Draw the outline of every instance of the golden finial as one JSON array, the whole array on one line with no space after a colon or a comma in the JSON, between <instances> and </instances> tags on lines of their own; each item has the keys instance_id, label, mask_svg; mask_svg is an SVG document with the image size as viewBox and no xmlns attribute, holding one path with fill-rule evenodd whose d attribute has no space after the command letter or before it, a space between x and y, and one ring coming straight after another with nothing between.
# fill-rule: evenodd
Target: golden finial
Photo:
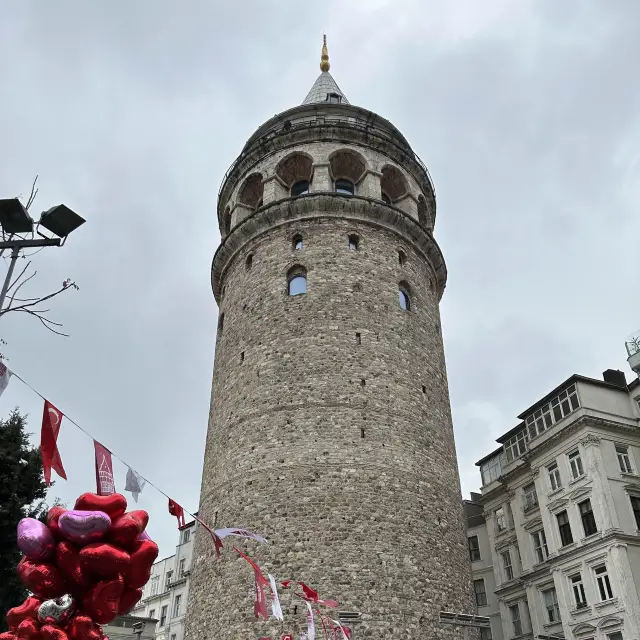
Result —
<instances>
[{"instance_id":1,"label":"golden finial","mask_svg":"<svg viewBox=\"0 0 640 640\"><path fill-rule=\"evenodd\" d=\"M322 72L328 72L330 68L329 57L328 53L326 35L323 35L323 43L321 59L320 68Z\"/></svg>"}]
</instances>

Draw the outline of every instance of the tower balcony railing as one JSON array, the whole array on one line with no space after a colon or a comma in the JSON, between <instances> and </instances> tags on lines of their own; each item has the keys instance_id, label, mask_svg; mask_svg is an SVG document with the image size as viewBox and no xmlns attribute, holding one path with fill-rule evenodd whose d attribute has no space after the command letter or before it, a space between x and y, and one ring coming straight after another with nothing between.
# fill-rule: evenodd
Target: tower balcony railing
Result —
<instances>
[{"instance_id":1,"label":"tower balcony railing","mask_svg":"<svg viewBox=\"0 0 640 640\"><path fill-rule=\"evenodd\" d=\"M625 344L628 356L628 364L633 371L640 376L640 329L632 334L626 339Z\"/></svg>"},{"instance_id":2,"label":"tower balcony railing","mask_svg":"<svg viewBox=\"0 0 640 640\"><path fill-rule=\"evenodd\" d=\"M400 134L395 135L387 128L373 121L353 116L323 114L318 113L314 115L301 115L297 117L293 115L287 120L279 120L269 129L255 139L251 139L227 171L222 180L218 195L220 199L229 177L243 160L257 147L264 146L269 140L298 131L325 128L329 126L351 130L356 129L367 135L372 135L386 141L411 158L423 170L435 201L436 195L434 183L425 164Z\"/></svg>"}]
</instances>

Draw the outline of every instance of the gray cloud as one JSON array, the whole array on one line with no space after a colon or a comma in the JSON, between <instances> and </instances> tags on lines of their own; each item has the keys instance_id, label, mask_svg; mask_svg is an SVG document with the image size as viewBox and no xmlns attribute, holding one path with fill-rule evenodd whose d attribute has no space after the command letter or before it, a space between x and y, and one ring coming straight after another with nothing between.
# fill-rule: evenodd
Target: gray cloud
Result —
<instances>
[{"instance_id":1,"label":"gray cloud","mask_svg":"<svg viewBox=\"0 0 640 640\"><path fill-rule=\"evenodd\" d=\"M351 101L382 114L397 124L430 168L438 193L437 233L451 273L441 310L463 487L466 493L480 484L473 462L496 446L492 439L515 424L518 412L575 371L595 376L610 366L625 369L623 338L640 324L637 253L639 192L640 89L634 79L640 46L634 33L640 17L638 3L551 2L424 2L417 0L329 2L325 10L312 3L170 3L156 0L123 5L73 2L3 4L0 43L0 140L3 148L0 193L6 198L28 190L34 174L40 174L39 208L64 201L89 220L63 249L43 251L33 258L41 275L32 290L46 290L71 275L82 289L56 301L52 313L73 335L60 340L27 318L3 317L2 332L13 367L74 419L192 511L197 507L208 408L217 312L208 281L211 258L219 240L215 211L221 178L252 131L271 115L300 102L316 77L321 33L328 32L334 76ZM53 492L68 500L93 486L92 443L68 424L61 434L61 449L70 482L58 482ZM167 555L176 541L164 498L147 487L139 504L151 512L151 532ZM2 398L5 413L15 403L31 413L31 429L38 432L42 402L15 380ZM125 468L117 467L119 487L124 487Z\"/></svg>"}]
</instances>

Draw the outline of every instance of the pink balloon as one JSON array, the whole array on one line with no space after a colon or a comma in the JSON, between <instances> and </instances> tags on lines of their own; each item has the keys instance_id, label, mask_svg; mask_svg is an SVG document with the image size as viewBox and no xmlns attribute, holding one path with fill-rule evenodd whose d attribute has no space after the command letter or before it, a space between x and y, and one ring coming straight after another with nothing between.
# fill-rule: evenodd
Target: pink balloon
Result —
<instances>
[{"instance_id":1,"label":"pink balloon","mask_svg":"<svg viewBox=\"0 0 640 640\"><path fill-rule=\"evenodd\" d=\"M17 540L18 546L22 553L30 559L38 561L44 560L48 558L53 554L55 547L55 540L53 534L45 524L33 518L24 518L19 521L17 529Z\"/></svg>"},{"instance_id":2,"label":"pink balloon","mask_svg":"<svg viewBox=\"0 0 640 640\"><path fill-rule=\"evenodd\" d=\"M151 539L147 532L146 531L142 531L139 535L137 539L138 541L151 540Z\"/></svg>"},{"instance_id":3,"label":"pink balloon","mask_svg":"<svg viewBox=\"0 0 640 640\"><path fill-rule=\"evenodd\" d=\"M101 511L92 511L70 510L62 514L59 518L58 522L60 533L67 539L71 541L82 545L98 541L102 539L111 525L111 519L109 515Z\"/></svg>"}]
</instances>

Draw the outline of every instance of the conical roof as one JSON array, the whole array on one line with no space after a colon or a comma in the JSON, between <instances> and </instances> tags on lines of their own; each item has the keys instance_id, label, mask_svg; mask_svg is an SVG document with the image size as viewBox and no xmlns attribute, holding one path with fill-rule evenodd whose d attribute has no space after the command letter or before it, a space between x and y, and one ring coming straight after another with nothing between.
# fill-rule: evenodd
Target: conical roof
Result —
<instances>
[{"instance_id":1,"label":"conical roof","mask_svg":"<svg viewBox=\"0 0 640 640\"><path fill-rule=\"evenodd\" d=\"M338 86L331 74L329 72L330 66L328 52L326 42L326 36L324 36L320 66L321 72L302 104L309 104L329 102L344 103L349 104L349 102Z\"/></svg>"}]
</instances>

